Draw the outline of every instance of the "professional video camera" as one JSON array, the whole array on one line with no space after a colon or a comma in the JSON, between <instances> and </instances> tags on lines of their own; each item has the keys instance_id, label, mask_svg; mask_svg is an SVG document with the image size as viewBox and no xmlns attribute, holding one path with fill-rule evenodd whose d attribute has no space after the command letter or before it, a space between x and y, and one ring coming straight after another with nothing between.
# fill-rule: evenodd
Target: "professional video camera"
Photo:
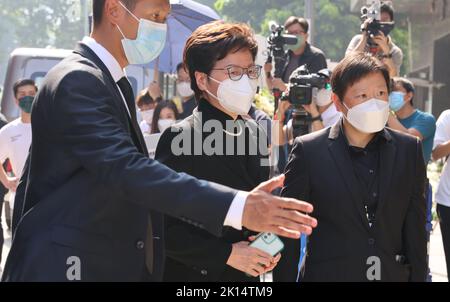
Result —
<instances>
[{"instance_id":1,"label":"professional video camera","mask_svg":"<svg viewBox=\"0 0 450 302\"><path fill-rule=\"evenodd\" d=\"M321 70L316 74L311 74L308 70L305 65L303 65L296 69L292 74L290 78L289 89L289 100L292 105L297 108L303 105L310 105L312 101L313 97L313 90L315 89L319 90L325 88L329 85L330 81L331 74L330 70L326 69Z\"/></svg>"},{"instance_id":2,"label":"professional video camera","mask_svg":"<svg viewBox=\"0 0 450 302\"><path fill-rule=\"evenodd\" d=\"M394 28L396 22L381 22L381 0L367 0L367 6L361 7L361 20L364 22L369 19L371 20L366 29L369 38L368 41L368 45L372 48L377 47L377 44L373 41L373 37L380 35L380 30L386 36L390 34L390 33Z\"/></svg>"},{"instance_id":3,"label":"professional video camera","mask_svg":"<svg viewBox=\"0 0 450 302\"><path fill-rule=\"evenodd\" d=\"M289 85L289 94L284 93L282 97L282 101L289 101L294 108L292 116L293 124L294 137L300 136L309 133L310 127L312 121L309 113L305 111L303 105L310 105L320 89L329 88L331 75L331 71L327 69L324 69L315 74L311 74L305 65L302 65L293 72L290 78Z\"/></svg>"},{"instance_id":4,"label":"professional video camera","mask_svg":"<svg viewBox=\"0 0 450 302\"><path fill-rule=\"evenodd\" d=\"M274 60L275 70L274 74L275 78L282 78L284 66L286 65L286 54L285 45L295 45L299 39L296 36L284 34L284 26L278 25L275 21L269 22L269 26L271 33L267 40L269 45L268 50L268 57L266 62L271 64ZM278 89L274 88L272 92L275 99L275 113L278 107L278 102L282 96L282 92ZM271 78L272 76L269 71L266 78Z\"/></svg>"},{"instance_id":5,"label":"professional video camera","mask_svg":"<svg viewBox=\"0 0 450 302\"><path fill-rule=\"evenodd\" d=\"M286 61L286 55L285 45L295 45L299 39L293 35L285 35L284 32L285 28L273 21L269 22L269 26L271 33L267 40L269 45L268 50L269 50L269 54L267 62L272 64L272 58L276 59L275 60L275 72L274 76L277 78L281 78L282 74Z\"/></svg>"}]
</instances>

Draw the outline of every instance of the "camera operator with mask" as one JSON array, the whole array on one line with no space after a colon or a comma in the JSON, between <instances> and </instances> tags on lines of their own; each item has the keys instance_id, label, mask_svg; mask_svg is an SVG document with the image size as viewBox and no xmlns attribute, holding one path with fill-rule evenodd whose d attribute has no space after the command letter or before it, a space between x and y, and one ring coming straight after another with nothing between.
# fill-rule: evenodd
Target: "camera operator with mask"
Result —
<instances>
[{"instance_id":1,"label":"camera operator with mask","mask_svg":"<svg viewBox=\"0 0 450 302\"><path fill-rule=\"evenodd\" d=\"M306 65L310 72L314 73L327 67L327 64L324 53L319 49L313 46L308 43L308 37L309 25L306 19L292 16L286 20L284 27L288 35L296 36L298 40L296 45L288 45L288 50L285 55L285 64L283 68L282 78L267 77L267 84L270 89L278 89L281 91L285 91L291 75L297 68L303 65ZM264 68L267 75L272 71L272 64L266 63Z\"/></svg>"},{"instance_id":2,"label":"camera operator with mask","mask_svg":"<svg viewBox=\"0 0 450 302\"><path fill-rule=\"evenodd\" d=\"M306 123L308 124L308 129L303 131L314 132L332 126L340 119L341 115L336 109L332 102L331 95L332 93L330 83L329 85L330 74L328 70L323 70L311 77L321 79L322 85L317 85L313 84L312 86L322 86L311 88L312 95L308 102L301 102L297 96L288 97L280 102L277 112L278 130L278 134L275 140L275 144L282 145L286 144L287 142L291 143L297 135L295 135L294 122L296 110L294 108L294 117L289 119L285 125L285 121L286 111L297 106L300 111L304 111L308 114ZM305 67L303 66L295 70L289 82L293 83L289 86L295 87L295 82L305 82L305 76L308 78L310 75L300 75L301 72L305 72Z\"/></svg>"},{"instance_id":3,"label":"camera operator with mask","mask_svg":"<svg viewBox=\"0 0 450 302\"><path fill-rule=\"evenodd\" d=\"M361 28L362 34L358 34L352 39L347 48L346 55L354 51L361 52L368 52L375 56L388 66L391 78L399 75L403 59L403 52L398 46L394 44L389 34L394 25L394 11L392 7L389 3L384 2L378 5L380 14L379 20L374 20L374 18L369 16L373 9L377 10L378 9L376 5L369 8L362 8L363 18L367 18L364 22ZM378 34L372 33L372 27L374 31L380 27L382 30L378 30Z\"/></svg>"}]
</instances>

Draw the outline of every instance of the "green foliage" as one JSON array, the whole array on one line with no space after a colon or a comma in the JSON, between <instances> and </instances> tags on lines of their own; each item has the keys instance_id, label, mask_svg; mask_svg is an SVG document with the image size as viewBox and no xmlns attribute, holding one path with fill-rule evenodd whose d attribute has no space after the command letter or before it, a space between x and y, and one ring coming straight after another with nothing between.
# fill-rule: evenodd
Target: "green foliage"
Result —
<instances>
[{"instance_id":1,"label":"green foliage","mask_svg":"<svg viewBox=\"0 0 450 302\"><path fill-rule=\"evenodd\" d=\"M21 47L34 47L41 48L50 47L71 49L75 46L76 42L83 37L84 21L81 11L80 0L22 0L6 1L4 0L0 2L0 40L1 46L0 59L3 69L10 53L14 48ZM2 72L0 77L4 77Z\"/></svg>"}]
</instances>

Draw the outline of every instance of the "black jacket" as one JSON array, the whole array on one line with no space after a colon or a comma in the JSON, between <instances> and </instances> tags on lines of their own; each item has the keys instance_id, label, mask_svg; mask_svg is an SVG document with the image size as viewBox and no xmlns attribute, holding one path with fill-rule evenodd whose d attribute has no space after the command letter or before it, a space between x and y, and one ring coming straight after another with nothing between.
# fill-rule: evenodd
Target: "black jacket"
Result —
<instances>
[{"instance_id":1,"label":"black jacket","mask_svg":"<svg viewBox=\"0 0 450 302\"><path fill-rule=\"evenodd\" d=\"M424 193L425 171L422 154L421 142L415 138L390 129L383 130L387 140L380 148L380 198L376 214L376 223L370 228L362 202L363 197L358 190L358 181L354 174L346 140L341 130L341 123L337 123L334 127L296 139L286 171L286 180L282 195L297 198L311 202L314 207L313 215L318 219L318 226L309 238L308 248L303 281L367 281L368 261L369 257L374 256L381 260L381 281L425 281L427 268L426 253L426 206ZM281 262L275 270L274 281L296 281L300 245L298 240L285 240L286 245ZM396 255L403 256L407 259L403 264L396 261Z\"/></svg>"},{"instance_id":2,"label":"black jacket","mask_svg":"<svg viewBox=\"0 0 450 302\"><path fill-rule=\"evenodd\" d=\"M207 130L202 130L205 123L212 120L220 121L223 125L232 119L221 111L212 106L205 100L201 100L198 107L190 117L165 132L160 139L155 158L177 171L188 173L196 177L230 186L243 190L250 190L268 178L269 171L267 167L261 167L261 160L266 151L251 156L247 155L240 156L234 155L213 155L209 156L204 154L192 155L195 150L190 148L191 154L175 155L172 148L177 136L184 135L190 136L195 144L206 143L206 139L211 132ZM165 231L166 237L167 257L164 277L164 281L257 281L257 279L247 277L244 273L234 269L226 264L231 253L232 243L247 241L249 236L253 234L246 230L240 231L229 228L224 233L224 238L217 238L206 232L179 220L167 217ZM247 143L256 144L256 137L253 133L247 133L246 137ZM252 126L245 129L257 129L257 123L251 120L246 122ZM193 139L196 133L200 135L201 142ZM223 151L226 151L226 139L223 146Z\"/></svg>"},{"instance_id":3,"label":"black jacket","mask_svg":"<svg viewBox=\"0 0 450 302\"><path fill-rule=\"evenodd\" d=\"M298 59L297 68L305 64L310 73L316 73L323 69L327 68L327 63L326 58L323 52L319 49L307 43L304 52ZM287 51L285 58L285 64L283 68L282 78L287 84L291 75L287 73L288 66L291 59L292 51Z\"/></svg>"},{"instance_id":4,"label":"black jacket","mask_svg":"<svg viewBox=\"0 0 450 302\"><path fill-rule=\"evenodd\" d=\"M107 68L87 45L80 44L72 55L64 60L48 73L33 106L32 115L32 148L18 189L14 216L16 226L12 246L3 275L4 281L67 281L68 259L73 256L79 257L81 265L81 281L139 281L147 278L145 262L145 242L150 213L155 239L153 243L154 273L153 280L161 280L163 256L162 213L185 219L218 236L222 235L223 224L230 205L237 192L224 186L203 182L184 174L179 174L156 161L149 159L137 123L131 123L117 86Z\"/></svg>"}]
</instances>

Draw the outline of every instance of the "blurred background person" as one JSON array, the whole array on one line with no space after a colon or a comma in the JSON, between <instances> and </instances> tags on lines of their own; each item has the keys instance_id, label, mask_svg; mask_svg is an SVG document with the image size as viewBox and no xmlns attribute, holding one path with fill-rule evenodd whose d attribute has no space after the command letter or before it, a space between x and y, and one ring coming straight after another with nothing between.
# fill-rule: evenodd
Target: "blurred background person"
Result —
<instances>
[{"instance_id":1,"label":"blurred background person","mask_svg":"<svg viewBox=\"0 0 450 302\"><path fill-rule=\"evenodd\" d=\"M369 37L369 34L367 30L368 26L372 19L368 19L362 24L362 34L355 35L349 44L346 53L347 55L353 51L370 53L375 56L388 66L391 78L399 75L403 59L403 51L396 45L395 45L390 35L386 35L381 31L375 37ZM387 2L382 2L380 12L380 22L394 22L394 10L391 4ZM369 45L369 40L373 41L374 45Z\"/></svg>"},{"instance_id":2,"label":"blurred background person","mask_svg":"<svg viewBox=\"0 0 450 302\"><path fill-rule=\"evenodd\" d=\"M136 102L137 107L141 116L142 120L140 123L140 127L143 134L151 134L151 127L153 119L154 113L157 103L160 99L159 98L155 100L151 97L147 89L142 91L137 97Z\"/></svg>"},{"instance_id":3,"label":"blurred background person","mask_svg":"<svg viewBox=\"0 0 450 302\"><path fill-rule=\"evenodd\" d=\"M283 92L286 88L292 73L299 67L305 64L311 73L315 73L327 67L327 63L323 51L313 46L308 43L308 37L309 25L306 19L299 17L291 16L286 21L284 25L287 34L296 36L298 39L297 45L289 45L286 54L285 65L283 68L282 78L277 78L267 77L267 83L270 89L276 88ZM272 64L266 63L265 68L264 67L266 73L270 73L272 70Z\"/></svg>"},{"instance_id":4,"label":"blurred background person","mask_svg":"<svg viewBox=\"0 0 450 302\"><path fill-rule=\"evenodd\" d=\"M415 108L414 104L415 88L412 82L405 78L393 78L393 84L392 91L389 99L391 111L388 122L388 126L394 129L417 137L423 143L424 160L426 165L430 160L433 147L433 143L436 129L436 120L433 115Z\"/></svg>"},{"instance_id":5,"label":"blurred background person","mask_svg":"<svg viewBox=\"0 0 450 302\"><path fill-rule=\"evenodd\" d=\"M197 177L242 189L250 188L269 177L269 168L262 165L262 161L268 154L260 151L258 141L260 137L253 131L260 128L254 120L246 118L253 102L257 88L257 81L260 76L262 67L254 64L258 47L249 26L242 24L227 24L219 21L205 25L197 29L187 41L184 53L184 60L199 104L191 116L164 133L159 143L155 158L178 172L185 172ZM165 230L167 254L165 281L211 281L258 281L257 277L273 269L279 259L249 246L249 236L253 234L246 230L239 231L230 229L225 231L222 238L212 236L203 230L192 226L185 222L167 217ZM194 138L197 133L201 134L203 147L210 135L220 134L223 141L217 142L214 151L203 148L200 155L194 149L194 144L182 147L190 151L174 155L173 144L175 139L180 136ZM205 124L215 120L219 128L206 129ZM235 150L241 150L241 143L245 144L245 154L237 154ZM249 153L253 146L259 151L254 155ZM233 151L230 155L230 145Z\"/></svg>"},{"instance_id":6,"label":"blurred background person","mask_svg":"<svg viewBox=\"0 0 450 302\"><path fill-rule=\"evenodd\" d=\"M434 143L434 149L432 155L434 160L438 160L442 159L446 162L442 172L436 193L435 198L437 205L437 212L438 214L446 261L447 269L447 276L450 272L450 167L449 163L450 149L450 110L447 110L442 113L437 122L437 128Z\"/></svg>"},{"instance_id":7,"label":"blurred background person","mask_svg":"<svg viewBox=\"0 0 450 302\"><path fill-rule=\"evenodd\" d=\"M162 101L158 103L155 109L152 124L151 130L151 134L155 134L162 133L167 129L171 127L179 118L178 110L176 105L173 101L167 100L166 101Z\"/></svg>"},{"instance_id":8,"label":"blurred background person","mask_svg":"<svg viewBox=\"0 0 450 302\"><path fill-rule=\"evenodd\" d=\"M16 104L20 109L20 117L3 127L0 131L0 163L4 163L8 158L12 168L13 175L8 175L2 165L0 165L0 182L11 192L10 201L10 207L12 212L14 205L15 192L25 164L29 151L32 139L31 130L31 110L34 99L37 93L38 89L34 81L30 79L23 79L16 82L13 87Z\"/></svg>"},{"instance_id":9,"label":"blurred background person","mask_svg":"<svg viewBox=\"0 0 450 302\"><path fill-rule=\"evenodd\" d=\"M138 113L141 118L140 127L143 134L148 134L151 132L151 128L154 110L158 102L162 101L162 95L160 86L157 81L154 81L149 84L150 85L141 91L140 91L136 98L136 104L138 109Z\"/></svg>"},{"instance_id":10,"label":"blurred background person","mask_svg":"<svg viewBox=\"0 0 450 302\"><path fill-rule=\"evenodd\" d=\"M186 118L191 115L194 109L196 108L197 104L194 94L194 92L191 87L191 81L188 73L185 69L183 63L180 63L177 67L177 76L176 85L178 94L181 98L182 104L182 111L179 116L179 119L182 120Z\"/></svg>"}]
</instances>

